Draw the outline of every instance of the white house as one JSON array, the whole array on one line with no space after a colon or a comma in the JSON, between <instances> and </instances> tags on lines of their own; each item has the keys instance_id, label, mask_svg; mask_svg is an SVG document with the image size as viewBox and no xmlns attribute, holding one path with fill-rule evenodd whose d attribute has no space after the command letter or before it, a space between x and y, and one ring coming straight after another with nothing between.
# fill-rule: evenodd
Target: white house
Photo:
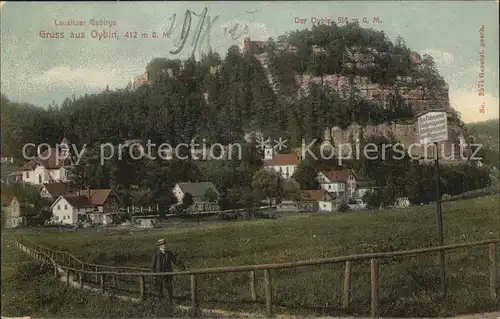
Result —
<instances>
[{"instance_id":1,"label":"white house","mask_svg":"<svg viewBox=\"0 0 500 319\"><path fill-rule=\"evenodd\" d=\"M23 216L21 216L21 208L20 204L18 200L15 196L2 196L2 214L5 214L5 228L15 228L24 225L25 220Z\"/></svg>"},{"instance_id":2,"label":"white house","mask_svg":"<svg viewBox=\"0 0 500 319\"><path fill-rule=\"evenodd\" d=\"M56 223L67 224L75 224L87 220L87 213L93 212L96 208L86 197L77 195L62 195L52 204L51 209L53 217L52 218Z\"/></svg>"},{"instance_id":3,"label":"white house","mask_svg":"<svg viewBox=\"0 0 500 319\"><path fill-rule=\"evenodd\" d=\"M357 181L356 184L356 192L355 197L358 198L362 199L366 193L367 194L369 192L375 192L377 189L377 187L375 187L375 183L370 181Z\"/></svg>"},{"instance_id":4,"label":"white house","mask_svg":"<svg viewBox=\"0 0 500 319\"><path fill-rule=\"evenodd\" d=\"M59 148L50 148L35 157L35 158L26 163L21 167L22 177L22 181L26 183L37 185L43 184L49 182L69 182L69 171L72 167L68 165L69 157L69 145L65 137L61 142Z\"/></svg>"},{"instance_id":5,"label":"white house","mask_svg":"<svg viewBox=\"0 0 500 319\"><path fill-rule=\"evenodd\" d=\"M273 149L271 148L266 148L264 151L264 159L263 163L265 168L274 170L279 173L280 173L283 178L286 179L290 178L296 171L300 164L300 160L296 153L286 154L274 154Z\"/></svg>"},{"instance_id":6,"label":"white house","mask_svg":"<svg viewBox=\"0 0 500 319\"><path fill-rule=\"evenodd\" d=\"M91 221L92 223L105 225L113 222L113 218L119 211L119 200L116 194L110 189L86 189L73 194L60 195L52 205L51 209L53 216L53 221L65 224L75 224L84 221Z\"/></svg>"},{"instance_id":7,"label":"white house","mask_svg":"<svg viewBox=\"0 0 500 319\"><path fill-rule=\"evenodd\" d=\"M318 211L329 212L333 212L336 207L336 203L334 199L331 194L324 190L304 190L300 192L301 196L301 202L307 202L314 203L314 205Z\"/></svg>"},{"instance_id":8,"label":"white house","mask_svg":"<svg viewBox=\"0 0 500 319\"><path fill-rule=\"evenodd\" d=\"M331 194L335 194L337 197L342 196L346 196L347 198L351 198L355 197L356 187L356 178L354 174L350 172L338 170L336 171L319 172L317 176L317 180L323 190L324 190Z\"/></svg>"},{"instance_id":9,"label":"white house","mask_svg":"<svg viewBox=\"0 0 500 319\"><path fill-rule=\"evenodd\" d=\"M194 183L186 182L184 183L177 183L173 189L173 193L179 203L181 203L186 193L191 194L193 199L193 205L188 208L188 212L215 211L220 210L220 205L219 207L218 201L220 194L217 189L215 185L211 182L198 182ZM210 190L218 197L214 201L206 201L205 194Z\"/></svg>"}]
</instances>

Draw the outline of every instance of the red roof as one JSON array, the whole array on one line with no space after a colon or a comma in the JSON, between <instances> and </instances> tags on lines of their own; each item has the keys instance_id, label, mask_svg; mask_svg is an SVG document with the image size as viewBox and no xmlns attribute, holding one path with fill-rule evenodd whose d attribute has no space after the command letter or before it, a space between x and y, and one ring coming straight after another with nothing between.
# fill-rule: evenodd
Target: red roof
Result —
<instances>
[{"instance_id":1,"label":"red roof","mask_svg":"<svg viewBox=\"0 0 500 319\"><path fill-rule=\"evenodd\" d=\"M325 199L328 195L328 193L324 190L303 190L302 192L301 190L301 195L302 199L307 200L320 201Z\"/></svg>"},{"instance_id":2,"label":"red roof","mask_svg":"<svg viewBox=\"0 0 500 319\"><path fill-rule=\"evenodd\" d=\"M90 202L94 205L104 205L104 204L108 198L112 191L111 189L90 189Z\"/></svg>"},{"instance_id":3,"label":"red roof","mask_svg":"<svg viewBox=\"0 0 500 319\"><path fill-rule=\"evenodd\" d=\"M92 205L103 205L110 196L113 192L112 189L83 189L78 192L70 194L70 195L75 196L82 196L88 199Z\"/></svg>"},{"instance_id":4,"label":"red roof","mask_svg":"<svg viewBox=\"0 0 500 319\"><path fill-rule=\"evenodd\" d=\"M339 171L329 171L325 173L324 173L328 179L332 182L346 182L348 177L351 174L347 171L343 171L337 170Z\"/></svg>"},{"instance_id":5,"label":"red roof","mask_svg":"<svg viewBox=\"0 0 500 319\"><path fill-rule=\"evenodd\" d=\"M2 203L2 207L9 207L11 205L12 201L15 197L16 196L8 195L5 195L1 196Z\"/></svg>"},{"instance_id":6,"label":"red roof","mask_svg":"<svg viewBox=\"0 0 500 319\"><path fill-rule=\"evenodd\" d=\"M71 185L68 183L56 182L58 183L49 183L43 184L43 186L51 196L51 197L55 199L61 195L67 194L71 193Z\"/></svg>"},{"instance_id":7,"label":"red roof","mask_svg":"<svg viewBox=\"0 0 500 319\"><path fill-rule=\"evenodd\" d=\"M264 166L275 166L296 165L300 165L300 160L296 153L293 153L289 154L275 154L271 160L265 160L264 162Z\"/></svg>"}]
</instances>

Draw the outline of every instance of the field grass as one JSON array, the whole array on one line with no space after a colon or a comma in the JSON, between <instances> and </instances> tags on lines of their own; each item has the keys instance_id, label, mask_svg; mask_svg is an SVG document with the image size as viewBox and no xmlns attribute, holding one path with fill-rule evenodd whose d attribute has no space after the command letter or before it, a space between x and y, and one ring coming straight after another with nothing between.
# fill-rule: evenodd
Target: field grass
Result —
<instances>
[{"instance_id":1,"label":"field grass","mask_svg":"<svg viewBox=\"0 0 500 319\"><path fill-rule=\"evenodd\" d=\"M431 205L398 209L326 215L304 215L279 219L205 224L189 224L131 234L127 231L109 230L104 229L69 233L22 231L2 234L2 245L17 236L23 236L45 246L67 251L88 262L111 265L125 265L147 267L156 241L160 237L166 237L170 247L191 269L222 266L285 262L362 253L392 251L426 247L436 245L435 207ZM489 299L487 246L456 251L447 254L447 264L449 295L445 305L439 296L439 269L435 255L381 261L381 316L400 317L444 316L500 310L500 301L494 302ZM370 303L370 275L368 263L358 262L353 265L351 309L339 309L343 276L343 265L328 265L272 271L273 289L273 301L277 312L304 315L369 315ZM157 316L145 304L134 306L77 291L69 295L62 292L65 288L46 275L25 283L27 294L23 297L31 306L23 306L10 297L2 297L2 315L26 315L36 313L53 317L71 310L69 317L132 317ZM443 204L445 244L499 238L499 196L488 196ZM247 311L264 311L263 273L258 272L258 303L250 302L248 273L235 273L203 276L199 277L200 307ZM2 254L2 267L11 267L14 260L27 260L9 247ZM176 281L175 295L189 297L189 277L178 277ZM2 272L2 291L13 291L12 275ZM55 296L36 308L42 289L44 296ZM61 305L65 301L72 302L73 306ZM79 304L75 296L82 300ZM500 248L497 254L500 261Z\"/></svg>"}]
</instances>

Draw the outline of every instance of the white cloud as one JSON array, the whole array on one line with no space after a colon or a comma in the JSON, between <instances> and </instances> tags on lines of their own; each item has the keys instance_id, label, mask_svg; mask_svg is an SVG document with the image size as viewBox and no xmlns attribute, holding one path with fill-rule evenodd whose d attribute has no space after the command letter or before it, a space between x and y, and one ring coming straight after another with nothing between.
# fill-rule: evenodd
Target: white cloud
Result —
<instances>
[{"instance_id":1,"label":"white cloud","mask_svg":"<svg viewBox=\"0 0 500 319\"><path fill-rule=\"evenodd\" d=\"M492 119L499 118L499 98L489 94L485 94L485 96L478 96L477 92L473 90L455 90L450 92L450 103L452 107L461 113L463 121L467 123L474 122L478 122ZM484 102L484 113L480 113L480 107Z\"/></svg>"},{"instance_id":2,"label":"white cloud","mask_svg":"<svg viewBox=\"0 0 500 319\"><path fill-rule=\"evenodd\" d=\"M122 87L126 86L130 79L134 74L129 73L130 69L124 71L110 66L106 66L90 68L82 68L84 67L73 68L65 66L59 66L46 71L34 78L34 82L41 86L54 88L55 87L63 87L78 88L87 87L96 88L105 88L108 84L110 89L114 89L118 87Z\"/></svg>"},{"instance_id":3,"label":"white cloud","mask_svg":"<svg viewBox=\"0 0 500 319\"><path fill-rule=\"evenodd\" d=\"M448 52L431 49L424 50L424 54L428 54L432 56L438 67L451 67L453 64L454 58L452 54Z\"/></svg>"}]
</instances>

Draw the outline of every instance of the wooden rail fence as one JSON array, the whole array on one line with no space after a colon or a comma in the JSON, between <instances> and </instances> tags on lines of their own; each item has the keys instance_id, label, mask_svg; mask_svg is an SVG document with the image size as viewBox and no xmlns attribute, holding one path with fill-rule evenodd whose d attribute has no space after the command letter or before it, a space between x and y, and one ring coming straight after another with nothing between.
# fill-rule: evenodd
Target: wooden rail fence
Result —
<instances>
[{"instance_id":1,"label":"wooden rail fence","mask_svg":"<svg viewBox=\"0 0 500 319\"><path fill-rule=\"evenodd\" d=\"M193 317L199 315L198 281L201 274L218 274L234 272L249 272L250 295L253 302L257 300L256 285L256 271L260 270L264 271L264 284L266 312L268 317L273 317L272 286L271 270L292 268L319 265L345 263L344 279L342 293L342 306L348 309L350 301L351 279L351 270L353 262L365 261L370 260L371 278L371 318L379 317L379 289L380 285L379 274L380 269L379 261L383 259L424 255L466 248L482 246L488 246L489 264L489 292L492 300L496 300L498 296L497 274L498 270L496 255L500 239L487 240L435 247L392 252L374 253L352 255L303 261L275 264L265 264L230 267L218 267L166 273L154 273L145 268L109 266L87 263L80 260L67 252L47 248L27 240L16 241L16 245L36 259L54 266L54 276L58 277L58 268L63 269L66 277L66 284L69 285L70 273L74 274L83 288L84 283L94 284L104 293L107 288L116 287L116 279L122 277L136 278L135 284L139 286L140 298L144 299L148 295L146 287L147 278L151 279L154 276L190 276L191 304Z\"/></svg>"}]
</instances>

